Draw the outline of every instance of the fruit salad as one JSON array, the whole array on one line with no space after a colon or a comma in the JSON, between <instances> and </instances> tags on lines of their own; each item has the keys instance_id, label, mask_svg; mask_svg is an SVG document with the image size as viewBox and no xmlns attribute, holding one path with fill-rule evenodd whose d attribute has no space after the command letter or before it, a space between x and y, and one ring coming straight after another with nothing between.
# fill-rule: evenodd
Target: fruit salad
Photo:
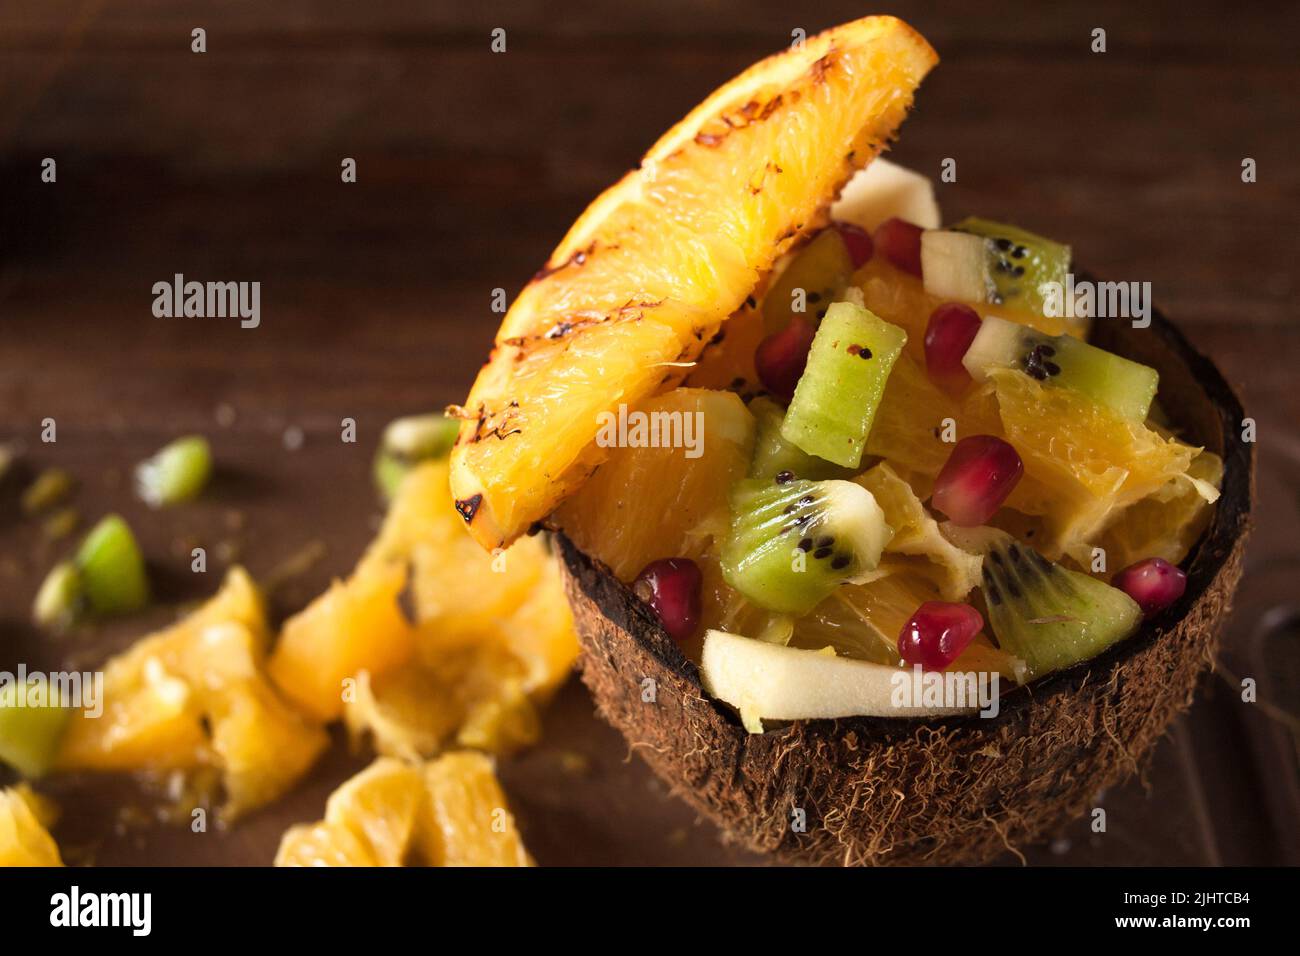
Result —
<instances>
[{"instance_id":1,"label":"fruit salad","mask_svg":"<svg viewBox=\"0 0 1300 956\"><path fill-rule=\"evenodd\" d=\"M929 180L879 159L849 183L824 226L778 263L767 283L722 326L681 383L638 406L648 422L696 421L703 436L693 454L652 442L617 446L555 514L554 521L582 551L604 563L658 615L665 632L699 663L706 690L737 708L751 731L771 721L856 715L914 716L953 708L899 706L891 692L900 671L996 674L1002 691L1092 659L1177 603L1187 580L1179 566L1208 522L1223 470L1217 455L1183 441L1162 415L1157 370L1087 343L1090 320L1050 298L1070 285L1071 248L1016 225L970 217L944 227Z\"/></svg>"}]
</instances>

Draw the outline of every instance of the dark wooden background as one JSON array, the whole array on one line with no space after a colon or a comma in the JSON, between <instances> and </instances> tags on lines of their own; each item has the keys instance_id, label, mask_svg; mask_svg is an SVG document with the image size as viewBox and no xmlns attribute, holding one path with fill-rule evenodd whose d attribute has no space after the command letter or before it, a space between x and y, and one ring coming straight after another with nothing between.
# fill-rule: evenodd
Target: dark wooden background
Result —
<instances>
[{"instance_id":1,"label":"dark wooden background","mask_svg":"<svg viewBox=\"0 0 1300 956\"><path fill-rule=\"evenodd\" d=\"M24 473L59 464L80 478L76 503L88 521L119 508L139 531L165 598L189 600L216 587L221 560L204 576L190 575L186 555L196 541L263 574L304 549L323 545L325 556L276 597L279 613L291 611L352 564L378 520L368 467L380 427L392 417L461 399L498 323L488 306L494 287L517 291L590 198L632 165L658 134L719 83L792 37L873 11L869 4L732 0L577 3L353 0L5 0L0 5L0 440L22 445ZM1197 705L1160 748L1144 781L1101 796L1111 824L1103 836L1078 823L1027 856L1036 863L1300 863L1296 760L1300 444L1295 259L1300 6L1293 4L987 4L884 4L929 37L943 61L924 86L893 158L935 175L945 156L958 160L958 183L938 186L946 216L981 212L1072 241L1079 261L1106 278L1152 281L1156 299L1239 388L1260 432L1259 527L1223 663L1229 675L1257 678L1262 702L1245 706L1223 674L1208 680ZM748 862L674 801L599 721L575 680L551 709L544 745L501 768L530 846L542 864ZM267 863L286 823L318 817L328 789L367 758L338 747L294 796L223 835L139 824L133 788L91 780L53 781L66 813L56 833L74 861ZM57 639L39 636L25 623L36 583L68 543L50 545L17 508L22 473L0 487L0 666L95 662L171 612ZM221 468L210 495L190 507L152 515L131 499L129 467L172 436L197 431L210 435ZM262 282L262 327L242 331L233 319L154 319L150 286L178 272L195 279ZM341 418L359 422L359 444L339 442ZM357 159L359 183L340 183L341 158ZM38 423L57 419L58 444L41 445ZM281 436L295 425L306 434L302 449L287 451ZM40 161L57 159L58 183L40 183ZM208 53L190 53L192 28L206 28ZM1258 183L1241 183L1242 158L1258 161ZM1094 27L1107 30L1107 53L1089 52ZM491 53L489 32L506 29L507 53ZM220 405L235 410L234 424L217 424Z\"/></svg>"}]
</instances>

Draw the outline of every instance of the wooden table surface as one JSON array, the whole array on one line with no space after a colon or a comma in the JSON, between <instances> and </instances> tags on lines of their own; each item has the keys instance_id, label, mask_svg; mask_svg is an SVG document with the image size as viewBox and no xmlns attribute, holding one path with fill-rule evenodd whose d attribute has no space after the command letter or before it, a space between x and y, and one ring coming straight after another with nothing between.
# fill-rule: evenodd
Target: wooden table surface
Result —
<instances>
[{"instance_id":1,"label":"wooden table surface","mask_svg":"<svg viewBox=\"0 0 1300 956\"><path fill-rule=\"evenodd\" d=\"M277 613L291 612L353 563L378 521L368 468L380 428L393 417L461 400L493 335L492 289L518 290L585 204L711 88L792 38L872 11L858 4L667 0L594 4L212 0L9 0L0 7L0 440L22 446L26 474L57 464L79 477L76 505L90 519L116 508L137 528L164 597L180 602L212 591L222 567L190 575L187 551L196 540L262 574L316 542L325 556L277 597ZM887 4L929 37L943 61L925 84L893 158L935 175L945 157L957 160L958 182L937 186L946 217L983 213L1072 241L1078 261L1105 278L1151 281L1156 299L1239 388L1261 436L1258 525L1223 664L1230 675L1257 677L1262 702L1244 706L1226 676L1216 676L1157 752L1145 779L1103 796L1111 828L1098 836L1080 822L1026 856L1039 863L1300 863L1295 730L1300 698L1296 570L1300 565L1300 400L1293 363L1300 361L1300 328L1294 320L1300 5L1074 4ZM594 716L576 679L547 713L544 743L501 767L531 849L542 864L752 863L674 799ZM122 811L139 800L124 782L73 778L50 783L65 809L56 834L71 859L96 862L267 863L286 824L319 817L326 793L368 758L339 744L292 796L223 834L138 824ZM0 485L0 668L95 662L171 614L170 610L53 640L26 623L36 584L68 544L50 545L18 508L19 479ZM128 469L173 435L209 434L220 468L210 493L192 506L151 514L131 497ZM232 319L154 319L151 286L178 273L201 280L261 281L262 325L245 331ZM340 443L339 421L355 418L360 441ZM39 442L41 419L58 421L57 444ZM342 158L357 160L358 183L340 183ZM57 159L57 183L39 181L44 157ZM207 30L207 53L189 51L194 27ZM506 30L506 53L490 52L490 30ZM564 770L573 751L590 758L585 773ZM1090 52L1093 28L1106 30L1106 53ZM1257 161L1258 182L1241 182L1245 157ZM302 448L287 450L283 433L302 428ZM234 409L234 423L218 424L218 407Z\"/></svg>"}]
</instances>

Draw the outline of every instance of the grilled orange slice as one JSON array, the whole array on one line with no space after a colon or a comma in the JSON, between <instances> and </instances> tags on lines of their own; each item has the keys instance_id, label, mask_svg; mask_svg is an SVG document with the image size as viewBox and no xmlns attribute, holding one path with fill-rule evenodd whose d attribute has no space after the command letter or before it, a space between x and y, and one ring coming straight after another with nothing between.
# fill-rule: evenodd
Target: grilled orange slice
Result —
<instances>
[{"instance_id":1,"label":"grilled orange slice","mask_svg":"<svg viewBox=\"0 0 1300 956\"><path fill-rule=\"evenodd\" d=\"M654 145L636 170L595 199L506 314L489 362L481 371L464 406L465 421L452 456L451 490L475 538L488 549L506 544L546 515L603 461L605 451L595 443L603 413L638 403L675 383L728 316L739 309L777 259L825 221L825 210L852 173L876 156L905 117L917 86L938 58L926 41L905 23L890 17L868 17L833 29L759 63L715 91Z\"/></svg>"}]
</instances>

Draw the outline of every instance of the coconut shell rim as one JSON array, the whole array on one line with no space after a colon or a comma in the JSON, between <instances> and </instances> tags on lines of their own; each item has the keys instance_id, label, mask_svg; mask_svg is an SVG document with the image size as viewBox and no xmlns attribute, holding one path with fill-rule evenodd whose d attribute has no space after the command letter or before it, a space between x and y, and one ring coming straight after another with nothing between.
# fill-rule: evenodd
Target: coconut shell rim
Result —
<instances>
[{"instance_id":1,"label":"coconut shell rim","mask_svg":"<svg viewBox=\"0 0 1300 956\"><path fill-rule=\"evenodd\" d=\"M1001 696L998 715L891 717L861 715L782 722L768 733L799 723L812 731L860 731L878 739L910 736L918 727L948 727L959 732L964 725L979 725L986 729L1015 720L1041 697L1077 692L1086 683L1106 680L1127 661L1164 639L1214 586L1225 555L1230 555L1249 533L1254 494L1254 448L1237 438L1245 413L1240 400L1214 363L1192 346L1184 334L1157 308L1153 308L1149 329L1189 373L1218 417L1218 435L1199 434L1195 438L1223 457L1224 476L1212 520L1181 565L1188 574L1186 590L1177 603L1143 623L1138 632L1092 658L1012 689ZM638 621L610 619L667 670L685 681L731 726L744 730L733 709L706 692L698 667L666 633L649 607L637 599L622 604L640 617ZM559 553L570 575L578 582L590 579L583 568L592 569L631 596L631 590L600 562L584 553L560 530L555 531ZM1114 337L1114 326L1099 325L1096 319L1090 340L1107 342ZM1092 281L1092 275L1080 272L1079 279ZM1123 347L1113 349L1123 355Z\"/></svg>"}]
</instances>

